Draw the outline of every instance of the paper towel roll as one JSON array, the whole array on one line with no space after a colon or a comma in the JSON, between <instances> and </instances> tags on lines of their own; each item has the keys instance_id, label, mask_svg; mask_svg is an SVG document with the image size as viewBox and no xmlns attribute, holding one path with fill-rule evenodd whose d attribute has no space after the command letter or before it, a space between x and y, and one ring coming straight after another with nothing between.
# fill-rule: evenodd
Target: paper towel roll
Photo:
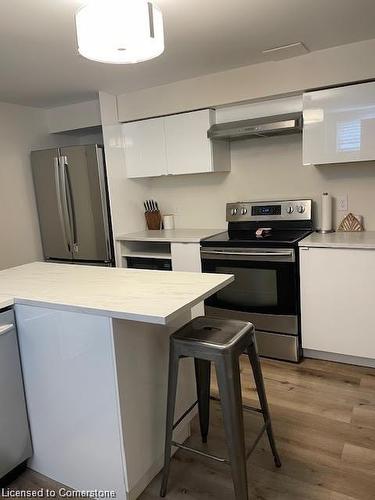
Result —
<instances>
[{"instance_id":1,"label":"paper towel roll","mask_svg":"<svg viewBox=\"0 0 375 500\"><path fill-rule=\"evenodd\" d=\"M328 194L330 193L323 193L321 199L321 230L327 232L332 231L332 197Z\"/></svg>"}]
</instances>

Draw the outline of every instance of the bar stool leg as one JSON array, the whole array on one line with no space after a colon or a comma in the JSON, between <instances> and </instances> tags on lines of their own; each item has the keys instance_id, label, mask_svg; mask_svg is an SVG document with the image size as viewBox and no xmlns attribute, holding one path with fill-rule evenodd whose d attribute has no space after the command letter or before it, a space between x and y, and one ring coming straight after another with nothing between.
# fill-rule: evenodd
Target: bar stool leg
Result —
<instances>
[{"instance_id":1,"label":"bar stool leg","mask_svg":"<svg viewBox=\"0 0 375 500\"><path fill-rule=\"evenodd\" d=\"M239 361L238 357L226 356L222 356L222 358L215 363L219 390L221 400L225 432L230 463L231 467L236 500L248 500L248 490L244 431L241 388Z\"/></svg>"},{"instance_id":2,"label":"bar stool leg","mask_svg":"<svg viewBox=\"0 0 375 500\"><path fill-rule=\"evenodd\" d=\"M264 421L267 427L267 433L269 441L270 446L274 457L274 462L277 467L281 467L281 461L277 450L274 436L271 421L271 417L267 400L263 376L256 345L255 341L253 341L247 350L248 355L250 363L251 364L256 386L261 408L263 412Z\"/></svg>"},{"instance_id":3,"label":"bar stool leg","mask_svg":"<svg viewBox=\"0 0 375 500\"><path fill-rule=\"evenodd\" d=\"M163 475L160 493L160 497L165 497L166 494L170 468L173 431L174 418L178 376L179 356L176 354L172 343L170 345L169 364L168 387L167 405L166 426L164 461Z\"/></svg>"},{"instance_id":4,"label":"bar stool leg","mask_svg":"<svg viewBox=\"0 0 375 500\"><path fill-rule=\"evenodd\" d=\"M195 358L195 369L197 392L200 427L202 439L202 443L207 443L207 439L209 427L210 403L210 391L211 369L211 361Z\"/></svg>"}]
</instances>

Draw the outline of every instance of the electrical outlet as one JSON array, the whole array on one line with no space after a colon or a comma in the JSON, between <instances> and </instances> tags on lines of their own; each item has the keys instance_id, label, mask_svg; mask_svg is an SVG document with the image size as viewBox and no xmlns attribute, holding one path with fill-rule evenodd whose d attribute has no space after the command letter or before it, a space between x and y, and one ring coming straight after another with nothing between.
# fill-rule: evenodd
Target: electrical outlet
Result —
<instances>
[{"instance_id":1,"label":"electrical outlet","mask_svg":"<svg viewBox=\"0 0 375 500\"><path fill-rule=\"evenodd\" d=\"M336 200L337 208L338 211L347 211L348 209L348 195L347 194L343 195L337 196Z\"/></svg>"}]
</instances>

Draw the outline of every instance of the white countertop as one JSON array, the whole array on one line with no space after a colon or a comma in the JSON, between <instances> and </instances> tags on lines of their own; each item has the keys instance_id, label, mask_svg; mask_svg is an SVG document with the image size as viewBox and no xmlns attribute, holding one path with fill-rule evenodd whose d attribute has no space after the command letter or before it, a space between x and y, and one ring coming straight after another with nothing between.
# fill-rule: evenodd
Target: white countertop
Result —
<instances>
[{"instance_id":1,"label":"white countertop","mask_svg":"<svg viewBox=\"0 0 375 500\"><path fill-rule=\"evenodd\" d=\"M308 247L335 248L375 249L375 231L364 231L362 232L338 232L323 234L317 233L313 233L299 242L299 246Z\"/></svg>"},{"instance_id":2,"label":"white countertop","mask_svg":"<svg viewBox=\"0 0 375 500\"><path fill-rule=\"evenodd\" d=\"M116 241L142 241L165 242L199 243L203 239L223 232L226 229L174 229L172 230L147 230L139 232L116 236Z\"/></svg>"},{"instance_id":3,"label":"white countertop","mask_svg":"<svg viewBox=\"0 0 375 500\"><path fill-rule=\"evenodd\" d=\"M7 307L12 306L14 303L14 298L8 295L0 295L0 310Z\"/></svg>"},{"instance_id":4,"label":"white countertop","mask_svg":"<svg viewBox=\"0 0 375 500\"><path fill-rule=\"evenodd\" d=\"M3 296L4 302L12 300L16 303L55 308L89 313L123 319L159 324L166 324L181 312L189 309L233 281L233 275L140 270L37 262L5 270L0 271L0 305Z\"/></svg>"}]
</instances>

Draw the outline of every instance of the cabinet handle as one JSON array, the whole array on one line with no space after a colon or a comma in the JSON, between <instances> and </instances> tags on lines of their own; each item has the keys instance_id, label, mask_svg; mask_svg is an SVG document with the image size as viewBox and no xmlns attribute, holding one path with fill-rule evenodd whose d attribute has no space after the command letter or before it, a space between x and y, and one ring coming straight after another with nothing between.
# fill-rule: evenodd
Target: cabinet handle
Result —
<instances>
[{"instance_id":1,"label":"cabinet handle","mask_svg":"<svg viewBox=\"0 0 375 500\"><path fill-rule=\"evenodd\" d=\"M8 324L0 326L0 335L6 334L8 332L14 329L15 327L15 325L13 324Z\"/></svg>"}]
</instances>

